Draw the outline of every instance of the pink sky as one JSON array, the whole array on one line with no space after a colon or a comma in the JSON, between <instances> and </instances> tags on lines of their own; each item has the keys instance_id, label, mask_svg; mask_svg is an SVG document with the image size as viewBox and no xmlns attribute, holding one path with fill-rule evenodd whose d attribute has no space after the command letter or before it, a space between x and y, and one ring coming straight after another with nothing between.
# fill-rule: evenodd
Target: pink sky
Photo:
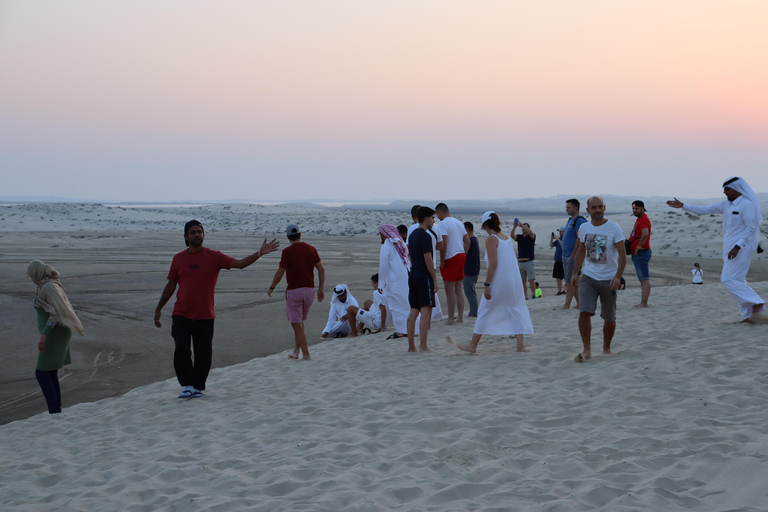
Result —
<instances>
[{"instance_id":1,"label":"pink sky","mask_svg":"<svg viewBox=\"0 0 768 512\"><path fill-rule=\"evenodd\" d=\"M138 1L119 3L80 0L54 3L18 0L0 3L0 148L5 195L41 195L25 176L35 173L63 183L57 195L115 200L370 198L418 198L431 189L430 197L457 198L542 196L573 193L659 194L658 180L664 180L671 194L693 197L717 197L723 177L743 174L759 192L768 190L768 1L483 1L298 1L264 2ZM371 187L352 178L382 174L413 187ZM486 175L496 186L456 187L451 183ZM299 179L289 193L283 187L286 172ZM208 180L213 172L219 179L201 189L188 181Z\"/></svg>"}]
</instances>

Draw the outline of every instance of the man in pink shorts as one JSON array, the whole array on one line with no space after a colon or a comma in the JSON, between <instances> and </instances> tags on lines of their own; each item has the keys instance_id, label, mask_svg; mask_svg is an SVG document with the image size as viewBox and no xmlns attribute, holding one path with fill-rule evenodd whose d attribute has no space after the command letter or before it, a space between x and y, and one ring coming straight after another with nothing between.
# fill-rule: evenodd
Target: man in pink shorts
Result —
<instances>
[{"instance_id":1,"label":"man in pink shorts","mask_svg":"<svg viewBox=\"0 0 768 512\"><path fill-rule=\"evenodd\" d=\"M287 317L294 331L295 339L295 347L293 352L289 357L293 359L298 359L300 350L305 361L310 359L304 325L307 316L314 299L314 268L318 271L319 286L317 293L318 301L322 302L324 298L324 290L325 271L315 247L301 241L301 233L299 227L291 223L286 229L286 234L290 243L288 247L283 250L279 267L274 276L268 291L270 297L285 273L287 282L286 295L286 309Z\"/></svg>"},{"instance_id":2,"label":"man in pink shorts","mask_svg":"<svg viewBox=\"0 0 768 512\"><path fill-rule=\"evenodd\" d=\"M440 272L444 282L444 286L448 304L448 318L446 325L454 325L454 312L458 310L457 322L463 323L464 305L463 284L466 256L470 243L469 237L463 223L450 215L449 209L445 203L439 203L435 209L437 217L440 221L439 227L439 235L442 239L442 245L439 250L441 256L440 263Z\"/></svg>"}]
</instances>

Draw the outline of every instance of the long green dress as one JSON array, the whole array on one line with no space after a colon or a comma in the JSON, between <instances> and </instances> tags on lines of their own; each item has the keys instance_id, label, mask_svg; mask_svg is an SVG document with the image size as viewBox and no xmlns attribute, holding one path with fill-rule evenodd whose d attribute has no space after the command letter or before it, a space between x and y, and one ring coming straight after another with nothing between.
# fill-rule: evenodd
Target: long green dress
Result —
<instances>
[{"instance_id":1,"label":"long green dress","mask_svg":"<svg viewBox=\"0 0 768 512\"><path fill-rule=\"evenodd\" d=\"M39 352L36 369L42 371L48 371L57 370L61 368L65 365L71 364L70 343L72 333L71 329L65 326L58 324L52 327L48 325L49 315L41 309L36 307L38 329L41 334L46 334L45 352Z\"/></svg>"}]
</instances>

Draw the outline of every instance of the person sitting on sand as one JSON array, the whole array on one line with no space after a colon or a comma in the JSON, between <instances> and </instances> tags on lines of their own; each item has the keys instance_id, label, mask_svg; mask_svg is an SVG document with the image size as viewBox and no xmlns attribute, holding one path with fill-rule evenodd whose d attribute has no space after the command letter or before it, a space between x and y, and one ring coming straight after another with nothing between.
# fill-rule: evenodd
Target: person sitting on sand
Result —
<instances>
[{"instance_id":1,"label":"person sitting on sand","mask_svg":"<svg viewBox=\"0 0 768 512\"><path fill-rule=\"evenodd\" d=\"M596 313L598 296L601 304L601 317L604 321L603 332L603 353L611 354L610 346L616 327L616 292L620 285L623 272L626 265L626 251L624 243L625 238L618 224L606 219L604 215L606 209L603 199L597 195L587 200L587 210L590 215L590 221L582 224L578 231L578 237L573 255L575 268L579 268L584 261L584 273L579 287L580 301L579 330L584 350L575 357L575 361L580 362L591 358L591 335L592 327L591 318ZM578 277L572 274L572 284L576 287Z\"/></svg>"},{"instance_id":2,"label":"person sitting on sand","mask_svg":"<svg viewBox=\"0 0 768 512\"><path fill-rule=\"evenodd\" d=\"M485 243L486 252L485 257L487 272L484 288L484 293L478 308L478 315L470 343L458 345L459 350L475 353L482 335L515 335L518 352L527 352L524 342L524 335L534 333L530 316L525 300L525 292L511 238L502 232L500 219L495 212L490 211L483 214L481 227L489 236Z\"/></svg>"},{"instance_id":3,"label":"person sitting on sand","mask_svg":"<svg viewBox=\"0 0 768 512\"><path fill-rule=\"evenodd\" d=\"M34 301L40 338L38 344L38 355L35 375L47 403L49 414L61 413L62 400L57 370L71 363L70 342L73 330L84 336L83 328L70 303L59 280L59 274L53 267L35 259L28 266L27 275L37 287Z\"/></svg>"},{"instance_id":4,"label":"person sitting on sand","mask_svg":"<svg viewBox=\"0 0 768 512\"><path fill-rule=\"evenodd\" d=\"M345 337L349 335L351 331L351 327L350 318L354 323L354 315L349 313L349 307L352 306L358 307L358 302L350 292L346 284L339 284L333 288L333 295L330 306L328 322L322 332L321 339L327 339Z\"/></svg>"},{"instance_id":5,"label":"person sitting on sand","mask_svg":"<svg viewBox=\"0 0 768 512\"><path fill-rule=\"evenodd\" d=\"M372 332L378 332L386 330L387 311L384 302L384 297L379 290L379 274L375 274L371 276L371 283L373 287L373 300L366 300L362 309L351 304L348 308L348 320L351 330L349 337L356 337L359 331L364 331L366 328Z\"/></svg>"},{"instance_id":6,"label":"person sitting on sand","mask_svg":"<svg viewBox=\"0 0 768 512\"><path fill-rule=\"evenodd\" d=\"M537 280L535 283L535 299L542 298L543 294L542 290Z\"/></svg>"},{"instance_id":7,"label":"person sitting on sand","mask_svg":"<svg viewBox=\"0 0 768 512\"><path fill-rule=\"evenodd\" d=\"M743 320L738 323L753 323L750 316L765 310L765 302L747 283L746 278L750 265L752 252L762 252L759 244L760 226L763 220L758 198L747 182L742 177L731 177L723 183L723 192L728 200L707 206L696 206L684 203L676 199L666 202L671 208L680 208L698 215L719 213L723 215L723 257L724 263L720 281L737 302Z\"/></svg>"},{"instance_id":8,"label":"person sitting on sand","mask_svg":"<svg viewBox=\"0 0 768 512\"><path fill-rule=\"evenodd\" d=\"M301 232L298 226L294 224L289 224L286 229L286 235L290 243L289 247L283 250L280 263L268 291L268 296L272 297L272 293L284 274L286 274L287 285L285 294L286 306L286 314L294 332L295 342L293 353L287 357L298 360L300 350L304 360L310 360L304 323L314 300L314 270L317 269L319 282L317 293L318 302L322 302L324 298L324 291L325 271L319 256L315 248L301 240Z\"/></svg>"}]
</instances>

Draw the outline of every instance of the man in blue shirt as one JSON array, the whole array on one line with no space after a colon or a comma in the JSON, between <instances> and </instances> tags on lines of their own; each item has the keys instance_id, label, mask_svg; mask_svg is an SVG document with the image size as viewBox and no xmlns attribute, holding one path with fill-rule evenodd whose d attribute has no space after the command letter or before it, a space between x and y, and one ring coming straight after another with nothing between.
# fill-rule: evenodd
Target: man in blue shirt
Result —
<instances>
[{"instance_id":1,"label":"man in blue shirt","mask_svg":"<svg viewBox=\"0 0 768 512\"><path fill-rule=\"evenodd\" d=\"M572 300L575 296L576 302L576 308L579 309L579 300L578 287L579 279L572 281L572 275L581 276L581 268L574 268L574 260L572 256L573 251L576 244L578 229L586 220L583 216L579 215L580 203L578 199L573 198L566 200L566 213L570 216L566 224L562 244L562 257L563 261L565 289L566 290L564 307L558 309L566 310L570 309Z\"/></svg>"}]
</instances>

